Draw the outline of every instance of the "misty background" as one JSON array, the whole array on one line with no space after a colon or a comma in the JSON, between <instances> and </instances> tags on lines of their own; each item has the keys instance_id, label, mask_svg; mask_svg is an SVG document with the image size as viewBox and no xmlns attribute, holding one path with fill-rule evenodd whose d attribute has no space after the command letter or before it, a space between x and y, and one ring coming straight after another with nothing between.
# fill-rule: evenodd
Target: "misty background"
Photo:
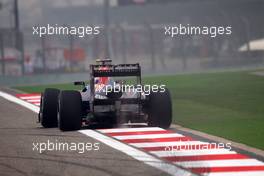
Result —
<instances>
[{"instance_id":1,"label":"misty background","mask_svg":"<svg viewBox=\"0 0 264 176\"><path fill-rule=\"evenodd\" d=\"M258 0L130 0L42 0L17 0L17 7L16 0L0 0L0 85L31 84L58 82L65 82L75 80L88 79L89 64L93 63L97 59L111 58L114 63L132 63L139 62L142 66L143 74L173 74L185 72L199 72L209 70L251 68L263 67L264 61L264 1ZM87 36L83 39L76 36L57 35L47 36L41 38L32 34L32 26L46 26L49 24L67 26L102 26L100 35ZM179 24L195 26L232 26L232 35L221 35L214 38L203 35L179 35L173 38L164 35L166 25L178 26Z\"/></svg>"}]
</instances>

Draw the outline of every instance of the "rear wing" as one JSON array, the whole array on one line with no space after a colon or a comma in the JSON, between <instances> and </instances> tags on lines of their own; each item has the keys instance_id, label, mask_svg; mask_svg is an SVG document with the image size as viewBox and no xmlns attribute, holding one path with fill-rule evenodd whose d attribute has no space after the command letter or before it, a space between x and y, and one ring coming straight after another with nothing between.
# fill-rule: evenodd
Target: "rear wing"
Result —
<instances>
[{"instance_id":1,"label":"rear wing","mask_svg":"<svg viewBox=\"0 0 264 176\"><path fill-rule=\"evenodd\" d=\"M91 77L120 77L133 76L137 76L141 77L141 69L139 63L135 63L137 64L122 64L114 65L110 64L96 65L90 65ZM108 68L106 69L101 69L103 68Z\"/></svg>"}]
</instances>

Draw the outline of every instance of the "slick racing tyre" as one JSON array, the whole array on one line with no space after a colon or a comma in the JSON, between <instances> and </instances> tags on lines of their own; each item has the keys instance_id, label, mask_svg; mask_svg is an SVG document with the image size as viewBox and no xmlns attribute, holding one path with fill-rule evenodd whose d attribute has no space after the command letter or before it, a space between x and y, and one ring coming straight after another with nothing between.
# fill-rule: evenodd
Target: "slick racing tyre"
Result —
<instances>
[{"instance_id":1,"label":"slick racing tyre","mask_svg":"<svg viewBox=\"0 0 264 176\"><path fill-rule=\"evenodd\" d=\"M165 128L165 129L170 127L172 120L172 103L170 93L168 89L166 87L165 92L151 92L149 96L147 107L148 121L148 126Z\"/></svg>"},{"instance_id":2,"label":"slick racing tyre","mask_svg":"<svg viewBox=\"0 0 264 176\"><path fill-rule=\"evenodd\" d=\"M41 94L41 100L40 107L39 118L41 125L45 128L57 127L58 122L57 121L57 116L58 100L58 96L60 92L60 90L56 89L49 88L45 89L44 93Z\"/></svg>"},{"instance_id":3,"label":"slick racing tyre","mask_svg":"<svg viewBox=\"0 0 264 176\"><path fill-rule=\"evenodd\" d=\"M82 101L80 92L77 91L73 91L68 90L64 91L61 91L59 98L58 119L58 125L60 130L65 131L79 130L81 128L82 122Z\"/></svg>"}]
</instances>

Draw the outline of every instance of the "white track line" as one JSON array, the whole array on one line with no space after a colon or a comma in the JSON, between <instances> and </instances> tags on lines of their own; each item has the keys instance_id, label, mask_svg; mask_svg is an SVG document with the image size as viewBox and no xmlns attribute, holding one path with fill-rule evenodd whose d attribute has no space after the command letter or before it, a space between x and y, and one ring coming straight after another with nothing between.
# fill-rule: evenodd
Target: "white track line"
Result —
<instances>
[{"instance_id":1,"label":"white track line","mask_svg":"<svg viewBox=\"0 0 264 176\"><path fill-rule=\"evenodd\" d=\"M105 144L128 155L132 157L137 160L144 162L146 164L156 168L162 171L171 175L179 176L179 175L183 176L187 176L192 175L191 173L176 166L172 164L166 163L161 160L150 155L146 153L127 145L97 132L93 130L80 130L81 133L100 141Z\"/></svg>"},{"instance_id":2,"label":"white track line","mask_svg":"<svg viewBox=\"0 0 264 176\"><path fill-rule=\"evenodd\" d=\"M178 156L193 156L204 155L221 154L236 154L236 152L227 150L228 149L211 149L209 150L187 150L165 151L153 151L149 152L151 153L159 157Z\"/></svg>"},{"instance_id":3,"label":"white track line","mask_svg":"<svg viewBox=\"0 0 264 176\"><path fill-rule=\"evenodd\" d=\"M16 97L1 91L0 92L0 96L7 100L8 100L14 103L18 104L27 108L31 110L36 113L40 112L39 111L39 107L37 107L37 106L30 103L22 100Z\"/></svg>"},{"instance_id":4,"label":"white track line","mask_svg":"<svg viewBox=\"0 0 264 176\"><path fill-rule=\"evenodd\" d=\"M245 171L241 172L223 172L225 173L221 172L217 173L216 172L212 173L206 173L203 175L210 176L264 176L264 171Z\"/></svg>"},{"instance_id":5,"label":"white track line","mask_svg":"<svg viewBox=\"0 0 264 176\"><path fill-rule=\"evenodd\" d=\"M111 136L113 137L120 140L131 139L149 139L160 138L175 137L183 137L183 135L175 133L169 133L167 134L153 134L137 135L133 135L117 136Z\"/></svg>"},{"instance_id":6,"label":"white track line","mask_svg":"<svg viewBox=\"0 0 264 176\"><path fill-rule=\"evenodd\" d=\"M231 159L227 160L213 160L195 161L191 161L179 162L175 162L175 164L177 164L186 168L207 167L226 167L230 166L234 167L239 166L263 166L264 164L264 163L255 159Z\"/></svg>"},{"instance_id":7,"label":"white track line","mask_svg":"<svg viewBox=\"0 0 264 176\"><path fill-rule=\"evenodd\" d=\"M150 155L146 153L136 149L130 146L113 139L97 132L93 130L81 130L79 132L93 138L102 142L107 145L128 155L140 161L144 162L144 163L160 170L171 175L176 176L190 176L195 175L187 171L182 169L172 164L166 163L165 162ZM29 109L36 113L40 112L39 111L39 107L36 106L30 103L24 101L18 98L8 94L0 91L0 96L12 102L16 103ZM163 130L160 128L148 128L147 131L152 130ZM117 130L110 130L113 131L119 132L121 130L119 129L115 129ZM111 131L109 130L100 130L103 131ZM129 130L127 131L131 131L133 130Z\"/></svg>"},{"instance_id":8,"label":"white track line","mask_svg":"<svg viewBox=\"0 0 264 176\"><path fill-rule=\"evenodd\" d=\"M152 131L165 131L164 129L157 127L146 127L142 128L125 128L111 129L107 129L97 130L103 133L104 133L108 134L107 133L122 132L137 132Z\"/></svg>"}]
</instances>

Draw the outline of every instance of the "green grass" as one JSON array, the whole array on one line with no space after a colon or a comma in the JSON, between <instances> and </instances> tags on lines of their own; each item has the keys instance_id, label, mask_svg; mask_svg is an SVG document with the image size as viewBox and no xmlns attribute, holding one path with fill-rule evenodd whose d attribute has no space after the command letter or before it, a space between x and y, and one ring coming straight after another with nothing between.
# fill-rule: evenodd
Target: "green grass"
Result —
<instances>
[{"instance_id":1,"label":"green grass","mask_svg":"<svg viewBox=\"0 0 264 176\"><path fill-rule=\"evenodd\" d=\"M173 100L173 122L183 126L226 138L252 146L257 148L264 149L264 77L252 75L245 71L241 72L208 73L168 76L150 77L144 78L144 82L150 84L164 84L170 89ZM63 89L76 89L77 87L70 84L57 84L59 85L37 86L33 86L17 87L17 89L27 92L41 92L47 87L51 87Z\"/></svg>"}]
</instances>

